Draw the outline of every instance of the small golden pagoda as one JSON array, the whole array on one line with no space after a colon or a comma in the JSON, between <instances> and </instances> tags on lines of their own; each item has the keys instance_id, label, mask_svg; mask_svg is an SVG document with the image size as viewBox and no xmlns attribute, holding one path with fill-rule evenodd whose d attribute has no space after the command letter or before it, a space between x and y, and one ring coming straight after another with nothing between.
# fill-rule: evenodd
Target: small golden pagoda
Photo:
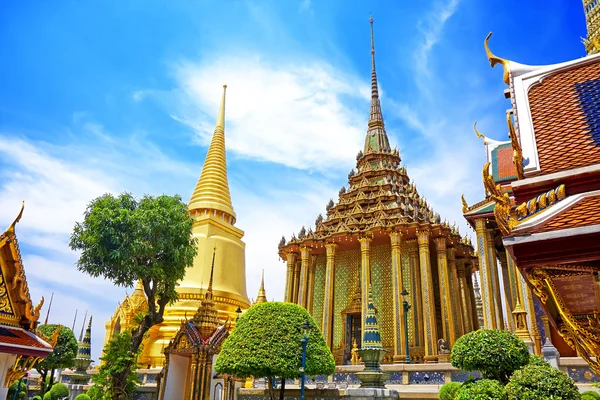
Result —
<instances>
[{"instance_id":1,"label":"small golden pagoda","mask_svg":"<svg viewBox=\"0 0 600 400\"><path fill-rule=\"evenodd\" d=\"M186 271L186 275L177 288L179 300L165 308L164 322L151 328L148 336L144 343L144 352L140 359L140 363L155 367L161 367L164 361L163 350L179 330L182 320L195 313L205 295L210 276L212 248L217 247L222 255L214 262L213 299L220 320L235 320L237 308L244 310L251 307L246 292L245 257L245 243L241 240L245 232L235 226L236 216L232 204L228 185L225 142L225 101L226 85L224 85L220 107L214 132L200 177L188 205L189 213L194 219L192 234L197 240L197 254L192 267ZM116 327L126 325L132 327L134 314L127 312L127 308L121 305L115 314L129 317L120 319L113 318L107 326L107 336L105 343L114 333Z\"/></svg>"},{"instance_id":2,"label":"small golden pagoda","mask_svg":"<svg viewBox=\"0 0 600 400\"><path fill-rule=\"evenodd\" d=\"M356 167L348 175L348 185L341 188L337 204L331 199L326 208L326 219L319 215L315 222L315 229L302 229L287 242L283 237L279 247L279 255L287 264L285 300L304 306L317 320L338 364L349 363L353 341L360 347L368 303L368 288L371 284L381 330L383 346L391 354L384 362L404 362L406 352L402 289L409 291L407 300L412 306L408 314L408 334L412 361L437 361L438 339L444 339L452 345L460 335L478 328L471 273L477 265L470 242L461 236L458 229L443 221L420 194L410 178L397 150L390 147L381 110L375 64L373 21L371 17L371 50L372 72L370 116L363 150L358 153Z\"/></svg>"},{"instance_id":3,"label":"small golden pagoda","mask_svg":"<svg viewBox=\"0 0 600 400\"><path fill-rule=\"evenodd\" d=\"M264 286L264 271L263 269L261 279L261 283L256 300L253 303L253 305L256 304L268 302L266 295L266 292Z\"/></svg>"}]
</instances>

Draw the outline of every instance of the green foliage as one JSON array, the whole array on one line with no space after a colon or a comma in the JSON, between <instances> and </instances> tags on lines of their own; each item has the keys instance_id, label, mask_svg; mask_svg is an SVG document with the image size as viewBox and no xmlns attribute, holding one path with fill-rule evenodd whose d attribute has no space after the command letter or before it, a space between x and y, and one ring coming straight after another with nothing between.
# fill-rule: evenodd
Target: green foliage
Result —
<instances>
[{"instance_id":1,"label":"green foliage","mask_svg":"<svg viewBox=\"0 0 600 400\"><path fill-rule=\"evenodd\" d=\"M463 385L454 400L506 400L507 396L506 391L498 380L483 379Z\"/></svg>"},{"instance_id":2,"label":"green foliage","mask_svg":"<svg viewBox=\"0 0 600 400\"><path fill-rule=\"evenodd\" d=\"M529 359L528 365L532 365L541 366L551 367L551 365L542 357L534 354L530 354Z\"/></svg>"},{"instance_id":3,"label":"green foliage","mask_svg":"<svg viewBox=\"0 0 600 400\"><path fill-rule=\"evenodd\" d=\"M466 333L456 341L452 349L451 362L454 367L468 371L479 370L484 378L497 380L504 384L507 383L512 373L529 362L529 352L526 344L515 335L507 331L499 330L482 330Z\"/></svg>"},{"instance_id":4,"label":"green foliage","mask_svg":"<svg viewBox=\"0 0 600 400\"><path fill-rule=\"evenodd\" d=\"M92 377L94 385L86 394L93 400L117 399L121 396L129 396L134 392L137 386L138 376L135 372L137 366L137 354L132 354L130 350L131 338L131 333L127 330L117 335L107 343L104 349L104 353L101 359L103 363L100 367L97 374ZM123 388L113 386L113 376L124 372L127 368L127 376L126 383Z\"/></svg>"},{"instance_id":5,"label":"green foliage","mask_svg":"<svg viewBox=\"0 0 600 400\"><path fill-rule=\"evenodd\" d=\"M18 393L16 399L21 400L26 400L27 398L27 385L23 382L20 380L11 385L8 390L7 397L7 399L11 400L14 399L15 392L18 390Z\"/></svg>"},{"instance_id":6,"label":"green foliage","mask_svg":"<svg viewBox=\"0 0 600 400\"><path fill-rule=\"evenodd\" d=\"M62 383L57 383L55 384L54 384L49 392L51 396L52 400L59 400L65 398L69 396L69 391L66 385Z\"/></svg>"},{"instance_id":7,"label":"green foliage","mask_svg":"<svg viewBox=\"0 0 600 400\"><path fill-rule=\"evenodd\" d=\"M91 400L90 396L89 396L86 394L78 394L80 395L76 396L74 400Z\"/></svg>"},{"instance_id":8,"label":"green foliage","mask_svg":"<svg viewBox=\"0 0 600 400\"><path fill-rule=\"evenodd\" d=\"M43 400L41 396L37 395L35 396L30 400Z\"/></svg>"},{"instance_id":9,"label":"green foliage","mask_svg":"<svg viewBox=\"0 0 600 400\"><path fill-rule=\"evenodd\" d=\"M438 399L441 400L454 400L458 393L462 385L461 383L457 382L450 382L445 384L441 387L441 388L439 392Z\"/></svg>"},{"instance_id":10,"label":"green foliage","mask_svg":"<svg viewBox=\"0 0 600 400\"><path fill-rule=\"evenodd\" d=\"M571 400L579 400L581 397L572 379L563 372L551 367L547 366L527 365L513 374L509 383L505 386L510 400L550 400L554 399Z\"/></svg>"},{"instance_id":11,"label":"green foliage","mask_svg":"<svg viewBox=\"0 0 600 400\"><path fill-rule=\"evenodd\" d=\"M285 379L300 377L299 369L301 365L301 340L303 336L301 326L307 318L311 327L307 349L306 376L329 375L335 371L335 363L333 357L313 317L302 307L292 303L270 302L255 305L242 315L231 335L227 338L215 363L215 370L220 373L226 373L241 378L250 377L278 377Z\"/></svg>"},{"instance_id":12,"label":"green foliage","mask_svg":"<svg viewBox=\"0 0 600 400\"><path fill-rule=\"evenodd\" d=\"M47 324L38 326L38 330L47 337L50 338L60 326L61 328L58 337L57 343L52 352L44 359L35 364L34 368L39 372L45 376L41 371L46 371L47 372L53 369L59 369L70 368L74 366L74 359L77 355L78 347L78 343L72 330L65 326L52 324Z\"/></svg>"},{"instance_id":13,"label":"green foliage","mask_svg":"<svg viewBox=\"0 0 600 400\"><path fill-rule=\"evenodd\" d=\"M598 392L590 391L586 391L581 394L581 399L584 400L595 400L600 399L600 394L596 393Z\"/></svg>"},{"instance_id":14,"label":"green foliage","mask_svg":"<svg viewBox=\"0 0 600 400\"><path fill-rule=\"evenodd\" d=\"M70 241L70 248L82 251L77 264L78 270L85 272L94 277L103 277L120 286L132 286L138 279L155 284L158 297L169 302L177 299L175 288L177 282L183 279L186 268L191 266L196 253L195 242L191 234L193 220L189 215L187 206L179 196L145 196L138 201L130 194L124 193L116 197L106 194L93 200L88 206L84 214L84 222L76 224Z\"/></svg>"},{"instance_id":15,"label":"green foliage","mask_svg":"<svg viewBox=\"0 0 600 400\"><path fill-rule=\"evenodd\" d=\"M52 398L52 394L49 392L48 392L43 396L43 400L53 400Z\"/></svg>"}]
</instances>

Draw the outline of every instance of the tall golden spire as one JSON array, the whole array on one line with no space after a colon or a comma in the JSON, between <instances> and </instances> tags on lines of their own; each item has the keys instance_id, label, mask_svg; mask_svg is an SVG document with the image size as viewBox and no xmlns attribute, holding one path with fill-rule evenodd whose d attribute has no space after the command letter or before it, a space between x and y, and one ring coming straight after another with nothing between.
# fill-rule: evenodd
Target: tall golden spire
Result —
<instances>
[{"instance_id":1,"label":"tall golden spire","mask_svg":"<svg viewBox=\"0 0 600 400\"><path fill-rule=\"evenodd\" d=\"M264 286L264 270L263 268L262 273L261 284L259 289L257 298L256 299L253 304L262 303L268 302L266 295L266 292Z\"/></svg>"},{"instance_id":2,"label":"tall golden spire","mask_svg":"<svg viewBox=\"0 0 600 400\"><path fill-rule=\"evenodd\" d=\"M208 337L219 327L218 313L213 300L213 294L212 290L216 248L215 246L213 253L210 277L208 286L204 297L192 321L196 324L203 339Z\"/></svg>"},{"instance_id":3,"label":"tall golden spire","mask_svg":"<svg viewBox=\"0 0 600 400\"><path fill-rule=\"evenodd\" d=\"M596 0L583 0L584 10L586 18L586 22L588 35L584 42L588 55L596 54L600 52L600 3Z\"/></svg>"},{"instance_id":4,"label":"tall golden spire","mask_svg":"<svg viewBox=\"0 0 600 400\"><path fill-rule=\"evenodd\" d=\"M224 126L225 128L225 103L226 85L224 85L220 107L212 140L208 150L206 158L202 172L188 206L189 210L212 210L219 211L231 217L231 224L235 222L235 213L232 206L227 177L226 156Z\"/></svg>"},{"instance_id":5,"label":"tall golden spire","mask_svg":"<svg viewBox=\"0 0 600 400\"><path fill-rule=\"evenodd\" d=\"M373 28L373 17L370 15L371 43L372 73L371 80L371 101L367 135L365 141L364 153L390 151L389 141L385 129L379 97L375 61L374 33Z\"/></svg>"}]
</instances>

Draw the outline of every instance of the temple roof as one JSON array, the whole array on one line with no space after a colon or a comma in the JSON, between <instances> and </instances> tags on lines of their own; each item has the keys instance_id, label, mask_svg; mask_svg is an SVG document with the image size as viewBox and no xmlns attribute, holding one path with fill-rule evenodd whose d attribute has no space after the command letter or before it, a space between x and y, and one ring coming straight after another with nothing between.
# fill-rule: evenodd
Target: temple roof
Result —
<instances>
[{"instance_id":1,"label":"temple roof","mask_svg":"<svg viewBox=\"0 0 600 400\"><path fill-rule=\"evenodd\" d=\"M228 183L227 174L225 139L224 129L225 125L225 101L226 85L224 85L220 107L214 132L207 154L201 175L189 203L188 207L190 211L197 210L207 209L220 211L232 217L234 221L236 215L233 209Z\"/></svg>"},{"instance_id":2,"label":"temple roof","mask_svg":"<svg viewBox=\"0 0 600 400\"><path fill-rule=\"evenodd\" d=\"M19 327L13 327L4 325L0 325L0 353L16 354L31 357L47 357L53 350L53 346L43 340L32 332Z\"/></svg>"},{"instance_id":3,"label":"temple roof","mask_svg":"<svg viewBox=\"0 0 600 400\"><path fill-rule=\"evenodd\" d=\"M38 322L40 314L40 309L43 304L43 296L40 303L34 308L30 295L16 235L15 230L15 226L19 222L24 210L24 202L21 209L17 217L4 233L0 234L0 323L8 325L19 326L27 330L34 329Z\"/></svg>"}]
</instances>

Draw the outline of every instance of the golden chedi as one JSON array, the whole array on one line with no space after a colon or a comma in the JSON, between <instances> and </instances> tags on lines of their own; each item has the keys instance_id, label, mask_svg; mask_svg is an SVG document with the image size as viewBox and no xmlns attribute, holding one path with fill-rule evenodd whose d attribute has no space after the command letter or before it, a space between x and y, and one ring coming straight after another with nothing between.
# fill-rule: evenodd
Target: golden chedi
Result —
<instances>
[{"instance_id":1,"label":"golden chedi","mask_svg":"<svg viewBox=\"0 0 600 400\"><path fill-rule=\"evenodd\" d=\"M166 308L163 323L152 328L145 342L140 360L144 366L159 367L163 365L164 359L163 351L180 328L182 320L195 314L206 292L210 277L212 256L215 248L218 255L215 261L213 283L213 300L218 313L218 319L223 322L231 320L230 328L234 326L238 307L243 310L251 307L246 292L245 259L245 244L242 240L244 232L235 226L236 215L232 205L227 176L225 141L225 97L226 85L224 85L222 98L215 128L202 171L188 206L190 214L194 219L193 234L197 241L197 254L192 267L186 271L186 275L177 288L179 300Z\"/></svg>"}]
</instances>

